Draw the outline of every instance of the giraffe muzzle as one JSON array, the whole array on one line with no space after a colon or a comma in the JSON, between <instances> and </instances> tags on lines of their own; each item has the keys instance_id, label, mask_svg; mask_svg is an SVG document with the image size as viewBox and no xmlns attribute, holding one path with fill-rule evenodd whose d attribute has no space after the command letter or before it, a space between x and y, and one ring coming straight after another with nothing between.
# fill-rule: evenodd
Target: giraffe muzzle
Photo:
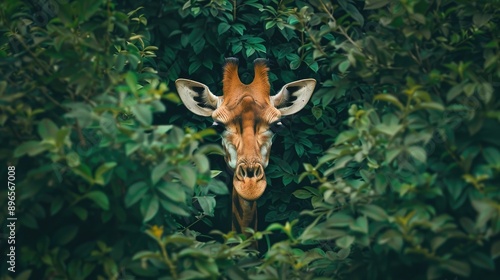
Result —
<instances>
[{"instance_id":1,"label":"giraffe muzzle","mask_svg":"<svg viewBox=\"0 0 500 280\"><path fill-rule=\"evenodd\" d=\"M233 184L239 196L246 200L252 201L258 199L263 193L266 187L266 180L263 166L260 164L245 164L243 163L238 165L235 171L233 179Z\"/></svg>"}]
</instances>

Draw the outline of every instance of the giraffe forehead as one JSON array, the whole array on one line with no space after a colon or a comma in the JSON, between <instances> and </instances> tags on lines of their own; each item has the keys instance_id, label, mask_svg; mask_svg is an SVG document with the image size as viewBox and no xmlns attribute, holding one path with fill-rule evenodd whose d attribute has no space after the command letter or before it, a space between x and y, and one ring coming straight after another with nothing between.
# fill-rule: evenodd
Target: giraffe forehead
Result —
<instances>
[{"instance_id":1,"label":"giraffe forehead","mask_svg":"<svg viewBox=\"0 0 500 280\"><path fill-rule=\"evenodd\" d=\"M247 94L242 96L236 100L231 100L228 102L223 102L220 108L215 111L212 116L215 119L225 124L226 126L232 123L240 123L243 121L248 122L265 123L269 124L278 120L281 116L280 111L271 105L269 101L269 96L263 101Z\"/></svg>"}]
</instances>

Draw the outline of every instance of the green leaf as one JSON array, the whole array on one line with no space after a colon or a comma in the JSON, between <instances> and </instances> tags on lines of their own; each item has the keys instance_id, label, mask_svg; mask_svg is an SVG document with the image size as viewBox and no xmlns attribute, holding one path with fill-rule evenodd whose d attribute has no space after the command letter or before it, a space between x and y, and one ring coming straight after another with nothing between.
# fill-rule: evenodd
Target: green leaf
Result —
<instances>
[{"instance_id":1,"label":"green leaf","mask_svg":"<svg viewBox=\"0 0 500 280\"><path fill-rule=\"evenodd\" d=\"M72 208L73 213L79 217L82 221L86 221L88 217L88 212L85 208L77 206Z\"/></svg>"},{"instance_id":2,"label":"green leaf","mask_svg":"<svg viewBox=\"0 0 500 280\"><path fill-rule=\"evenodd\" d=\"M390 94L378 94L374 96L374 100L379 100L388 102L393 104L397 106L399 109L404 110L404 106L402 104L398 99L398 98Z\"/></svg>"},{"instance_id":3,"label":"green leaf","mask_svg":"<svg viewBox=\"0 0 500 280\"><path fill-rule=\"evenodd\" d=\"M378 244L383 245L387 244L386 245L395 251L399 253L401 251L403 244L403 240L401 234L395 230L389 229L379 236L378 240Z\"/></svg>"},{"instance_id":4,"label":"green leaf","mask_svg":"<svg viewBox=\"0 0 500 280\"><path fill-rule=\"evenodd\" d=\"M106 162L108 163L104 163L96 170L95 175L95 179L94 179L96 184L105 185L105 181L103 176L104 174L105 173L115 167L118 164L115 162Z\"/></svg>"},{"instance_id":5,"label":"green leaf","mask_svg":"<svg viewBox=\"0 0 500 280\"><path fill-rule=\"evenodd\" d=\"M200 173L203 173L209 170L210 167L208 159L204 154L198 153L193 156L193 160Z\"/></svg>"},{"instance_id":6,"label":"green leaf","mask_svg":"<svg viewBox=\"0 0 500 280\"><path fill-rule=\"evenodd\" d=\"M50 207L50 212L51 216L53 216L58 213L64 204L64 199L63 201L62 197L58 197L53 200L52 201Z\"/></svg>"},{"instance_id":7,"label":"green leaf","mask_svg":"<svg viewBox=\"0 0 500 280\"><path fill-rule=\"evenodd\" d=\"M425 163L427 159L427 154L425 150L421 147L417 146L412 146L407 149L407 150L410 155L417 160L423 163Z\"/></svg>"},{"instance_id":8,"label":"green leaf","mask_svg":"<svg viewBox=\"0 0 500 280\"><path fill-rule=\"evenodd\" d=\"M125 74L125 80L130 90L133 94L137 94L137 85L138 83L136 74L133 72L130 71Z\"/></svg>"},{"instance_id":9,"label":"green leaf","mask_svg":"<svg viewBox=\"0 0 500 280\"><path fill-rule=\"evenodd\" d=\"M492 20L493 14L487 14L479 13L479 12L473 15L473 24L480 28L490 21L491 18Z\"/></svg>"},{"instance_id":10,"label":"green leaf","mask_svg":"<svg viewBox=\"0 0 500 280\"><path fill-rule=\"evenodd\" d=\"M343 248L349 248L355 240L355 238L354 236L346 235L336 240L335 243L338 247Z\"/></svg>"},{"instance_id":11,"label":"green leaf","mask_svg":"<svg viewBox=\"0 0 500 280\"><path fill-rule=\"evenodd\" d=\"M135 254L132 258L132 260L145 259L156 259L160 260L162 257L160 253L159 252L145 251L139 251L139 252ZM189 2L190 1L186 2L189 3Z\"/></svg>"},{"instance_id":12,"label":"green leaf","mask_svg":"<svg viewBox=\"0 0 500 280\"><path fill-rule=\"evenodd\" d=\"M94 181L91 170L86 164L82 163L81 164L74 168L72 168L72 171L76 174L83 178L88 182L91 184L94 184Z\"/></svg>"},{"instance_id":13,"label":"green leaf","mask_svg":"<svg viewBox=\"0 0 500 280\"><path fill-rule=\"evenodd\" d=\"M137 143L126 143L125 146L125 150L126 156L129 156L136 151L141 147L141 144Z\"/></svg>"},{"instance_id":14,"label":"green leaf","mask_svg":"<svg viewBox=\"0 0 500 280\"><path fill-rule=\"evenodd\" d=\"M211 216L213 216L216 203L215 198L211 196L197 196L199 197L195 197L198 201L202 209L204 214Z\"/></svg>"},{"instance_id":15,"label":"green leaf","mask_svg":"<svg viewBox=\"0 0 500 280\"><path fill-rule=\"evenodd\" d=\"M312 195L309 191L301 189L294 191L292 194L296 197L300 199L307 199L311 197L312 197Z\"/></svg>"},{"instance_id":16,"label":"green leaf","mask_svg":"<svg viewBox=\"0 0 500 280\"><path fill-rule=\"evenodd\" d=\"M472 264L473 264L478 267L492 271L495 269L495 264L492 258L491 258L487 255L483 253L478 251L473 251L475 252L470 253L469 258Z\"/></svg>"},{"instance_id":17,"label":"green leaf","mask_svg":"<svg viewBox=\"0 0 500 280\"><path fill-rule=\"evenodd\" d=\"M231 26L233 30L241 36L244 34L244 30L246 30L246 28L243 24L237 23Z\"/></svg>"},{"instance_id":18,"label":"green leaf","mask_svg":"<svg viewBox=\"0 0 500 280\"><path fill-rule=\"evenodd\" d=\"M213 178L217 177L218 175L222 173L222 171L220 170L211 170L211 174L210 177Z\"/></svg>"},{"instance_id":19,"label":"green leaf","mask_svg":"<svg viewBox=\"0 0 500 280\"><path fill-rule=\"evenodd\" d=\"M374 204L369 204L361 206L359 211L366 216L376 221L386 221L389 217L385 210L379 206L378 206Z\"/></svg>"},{"instance_id":20,"label":"green leaf","mask_svg":"<svg viewBox=\"0 0 500 280\"><path fill-rule=\"evenodd\" d=\"M448 92L446 98L447 102L449 102L456 98L459 95L463 92L463 86L464 88L463 82L452 87Z\"/></svg>"},{"instance_id":21,"label":"green leaf","mask_svg":"<svg viewBox=\"0 0 500 280\"><path fill-rule=\"evenodd\" d=\"M267 23L266 21L265 28L267 30L271 28L276 25L276 21L268 21Z\"/></svg>"},{"instance_id":22,"label":"green leaf","mask_svg":"<svg viewBox=\"0 0 500 280\"><path fill-rule=\"evenodd\" d=\"M383 7L390 3L391 0L366 0L365 3L364 9L367 10L378 9Z\"/></svg>"},{"instance_id":23,"label":"green leaf","mask_svg":"<svg viewBox=\"0 0 500 280\"><path fill-rule=\"evenodd\" d=\"M180 175L180 179L183 184L192 189L195 186L197 177L195 171L191 168L187 166L182 166L177 169Z\"/></svg>"},{"instance_id":24,"label":"green leaf","mask_svg":"<svg viewBox=\"0 0 500 280\"><path fill-rule=\"evenodd\" d=\"M30 270L26 270L18 274L16 278L14 279L17 280L27 280L31 279L30 277L32 272L31 268Z\"/></svg>"},{"instance_id":25,"label":"green leaf","mask_svg":"<svg viewBox=\"0 0 500 280\"><path fill-rule=\"evenodd\" d=\"M350 66L350 64L349 60L346 60L344 61L339 64L338 68L341 73L345 73Z\"/></svg>"},{"instance_id":26,"label":"green leaf","mask_svg":"<svg viewBox=\"0 0 500 280\"><path fill-rule=\"evenodd\" d=\"M317 121L318 120L322 117L323 113L323 108L322 110L321 106L314 106L312 109L312 113L314 117L315 117Z\"/></svg>"},{"instance_id":27,"label":"green leaf","mask_svg":"<svg viewBox=\"0 0 500 280\"><path fill-rule=\"evenodd\" d=\"M179 184L172 182L167 182L163 181L155 188L167 197L175 202L185 203L186 199L186 194L182 186Z\"/></svg>"},{"instance_id":28,"label":"green leaf","mask_svg":"<svg viewBox=\"0 0 500 280\"><path fill-rule=\"evenodd\" d=\"M57 135L57 133L59 129L55 124L54 122L48 119L44 119L39 122L38 127L38 132L41 138L45 141L55 142L55 139Z\"/></svg>"},{"instance_id":29,"label":"green leaf","mask_svg":"<svg viewBox=\"0 0 500 280\"><path fill-rule=\"evenodd\" d=\"M153 185L156 185L159 180L171 169L167 164L166 162L163 162L158 165L154 167L151 173L151 180Z\"/></svg>"},{"instance_id":30,"label":"green leaf","mask_svg":"<svg viewBox=\"0 0 500 280\"><path fill-rule=\"evenodd\" d=\"M494 147L486 147L488 148L484 148L482 153L485 159L490 165L495 166L499 166L500 168L500 153L498 149Z\"/></svg>"},{"instance_id":31,"label":"green leaf","mask_svg":"<svg viewBox=\"0 0 500 280\"><path fill-rule=\"evenodd\" d=\"M341 227L348 226L354 221L353 217L347 214L343 213L335 213L327 220L328 224L332 227Z\"/></svg>"},{"instance_id":32,"label":"green leaf","mask_svg":"<svg viewBox=\"0 0 500 280\"><path fill-rule=\"evenodd\" d=\"M491 258L494 259L495 259L500 256L500 241L496 241L492 244L491 249Z\"/></svg>"},{"instance_id":33,"label":"green leaf","mask_svg":"<svg viewBox=\"0 0 500 280\"><path fill-rule=\"evenodd\" d=\"M160 203L163 209L164 209L168 212L174 214L187 217L191 214L177 204L175 204L167 200L162 199L161 201L160 199Z\"/></svg>"},{"instance_id":34,"label":"green leaf","mask_svg":"<svg viewBox=\"0 0 500 280\"><path fill-rule=\"evenodd\" d=\"M83 198L87 198L91 200L104 210L109 210L109 200L105 193L101 191L91 191L83 196Z\"/></svg>"},{"instance_id":35,"label":"green leaf","mask_svg":"<svg viewBox=\"0 0 500 280\"><path fill-rule=\"evenodd\" d=\"M390 149L386 151L386 153L385 158L386 156L385 162L387 163L391 163L394 159L395 158L402 152L402 148L397 148L395 149Z\"/></svg>"},{"instance_id":36,"label":"green leaf","mask_svg":"<svg viewBox=\"0 0 500 280\"><path fill-rule=\"evenodd\" d=\"M444 262L440 264L440 267L460 276L465 277L469 277L471 270L469 263L461 261L453 260L445 260Z\"/></svg>"},{"instance_id":37,"label":"green leaf","mask_svg":"<svg viewBox=\"0 0 500 280\"><path fill-rule=\"evenodd\" d=\"M337 137L335 143L335 145L337 145L353 140L358 135L358 131L354 130L348 130L340 133Z\"/></svg>"},{"instance_id":38,"label":"green leaf","mask_svg":"<svg viewBox=\"0 0 500 280\"><path fill-rule=\"evenodd\" d=\"M351 252L350 247L348 248L344 248L340 249L337 253L337 256L339 260L343 260L347 258L349 256L350 252Z\"/></svg>"},{"instance_id":39,"label":"green leaf","mask_svg":"<svg viewBox=\"0 0 500 280\"><path fill-rule=\"evenodd\" d=\"M403 125L395 124L379 123L379 124L375 126L376 130L387 135L392 136L396 135L403 127Z\"/></svg>"},{"instance_id":40,"label":"green leaf","mask_svg":"<svg viewBox=\"0 0 500 280\"><path fill-rule=\"evenodd\" d=\"M229 190L225 183L222 182L214 179L209 182L207 186L208 190L213 193L219 195L225 195L229 194Z\"/></svg>"},{"instance_id":41,"label":"green leaf","mask_svg":"<svg viewBox=\"0 0 500 280\"><path fill-rule=\"evenodd\" d=\"M132 112L135 116L138 121L145 126L150 126L152 122L153 117L152 112L149 105L143 104L137 104L133 106L132 106L131 110Z\"/></svg>"},{"instance_id":42,"label":"green leaf","mask_svg":"<svg viewBox=\"0 0 500 280\"><path fill-rule=\"evenodd\" d=\"M139 201L146 194L148 190L148 185L143 181L142 181L134 183L132 186L129 187L125 196L125 203L126 207L129 207L133 205Z\"/></svg>"},{"instance_id":43,"label":"green leaf","mask_svg":"<svg viewBox=\"0 0 500 280\"><path fill-rule=\"evenodd\" d=\"M218 35L222 35L223 34L231 28L231 27L228 23L224 22L221 22L218 26L217 31Z\"/></svg>"},{"instance_id":44,"label":"green leaf","mask_svg":"<svg viewBox=\"0 0 500 280\"><path fill-rule=\"evenodd\" d=\"M149 199L146 199L142 201L141 206L141 211L143 215L143 222L147 222L153 218L157 213L159 209L159 200L157 196L153 196Z\"/></svg>"},{"instance_id":45,"label":"green leaf","mask_svg":"<svg viewBox=\"0 0 500 280\"><path fill-rule=\"evenodd\" d=\"M49 146L38 141L27 141L18 146L14 151L14 157L20 157L26 154L30 156L34 156L39 154L45 151L49 148Z\"/></svg>"},{"instance_id":46,"label":"green leaf","mask_svg":"<svg viewBox=\"0 0 500 280\"><path fill-rule=\"evenodd\" d=\"M368 233L368 222L367 218L362 216L363 217L358 217L355 222L350 225L350 229L354 231L360 232L366 234Z\"/></svg>"},{"instance_id":47,"label":"green leaf","mask_svg":"<svg viewBox=\"0 0 500 280\"><path fill-rule=\"evenodd\" d=\"M55 244L60 245L65 245L67 244L74 239L77 234L79 229L78 226L74 225L65 225L67 226L63 226L60 228L53 234L52 239Z\"/></svg>"},{"instance_id":48,"label":"green leaf","mask_svg":"<svg viewBox=\"0 0 500 280\"><path fill-rule=\"evenodd\" d=\"M416 108L421 109L429 109L433 110L444 111L445 109L443 105L439 103L435 102L422 102L417 105Z\"/></svg>"}]
</instances>

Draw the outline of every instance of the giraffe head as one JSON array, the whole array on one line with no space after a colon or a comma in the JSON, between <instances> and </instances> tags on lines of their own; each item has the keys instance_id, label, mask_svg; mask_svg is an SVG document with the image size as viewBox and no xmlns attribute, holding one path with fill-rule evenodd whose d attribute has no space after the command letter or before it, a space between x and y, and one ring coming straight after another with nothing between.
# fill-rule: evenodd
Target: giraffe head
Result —
<instances>
[{"instance_id":1,"label":"giraffe head","mask_svg":"<svg viewBox=\"0 0 500 280\"><path fill-rule=\"evenodd\" d=\"M234 172L233 179L233 186L240 197L248 201L256 200L262 195L266 187L266 179L264 170L268 164L271 145L274 132L281 124L281 117L293 114L301 110L309 100L312 94L316 83L315 79L304 79L286 84L276 95L270 97L270 84L268 78L268 68L264 59L255 59L254 64L255 79L249 84L243 84L240 80L238 74L238 60L234 58L228 58L225 63L223 77L223 96L217 96L212 93L207 86L201 83L186 79L178 79L175 83L181 99L186 107L195 114L210 117L214 120L214 125L223 128L222 136L222 145L225 151L225 160L230 169Z\"/></svg>"}]
</instances>

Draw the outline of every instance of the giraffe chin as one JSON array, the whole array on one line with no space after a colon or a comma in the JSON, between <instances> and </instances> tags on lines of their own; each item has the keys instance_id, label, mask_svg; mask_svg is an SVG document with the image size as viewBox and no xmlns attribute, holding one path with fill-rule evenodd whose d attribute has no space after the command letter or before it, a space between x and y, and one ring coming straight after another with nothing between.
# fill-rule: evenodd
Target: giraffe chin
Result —
<instances>
[{"instance_id":1,"label":"giraffe chin","mask_svg":"<svg viewBox=\"0 0 500 280\"><path fill-rule=\"evenodd\" d=\"M242 198L248 201L253 201L258 199L263 194L265 190L267 185L265 176L261 177L258 181L256 177L246 177L241 179L243 180L238 180L235 175L233 179L233 185L238 195Z\"/></svg>"}]
</instances>

